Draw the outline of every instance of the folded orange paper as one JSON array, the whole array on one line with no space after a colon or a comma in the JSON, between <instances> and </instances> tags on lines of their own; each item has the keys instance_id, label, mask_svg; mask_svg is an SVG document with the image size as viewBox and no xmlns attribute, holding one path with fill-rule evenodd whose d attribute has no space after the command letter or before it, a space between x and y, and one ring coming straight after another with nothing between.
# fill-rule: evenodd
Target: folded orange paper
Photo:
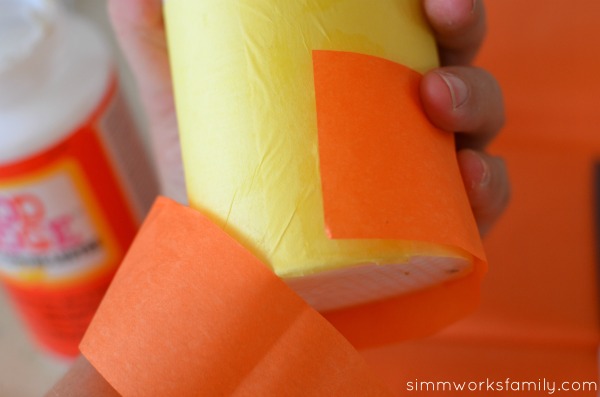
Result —
<instances>
[{"instance_id":1,"label":"folded orange paper","mask_svg":"<svg viewBox=\"0 0 600 397\"><path fill-rule=\"evenodd\" d=\"M320 160L320 171L324 202L325 222L329 236L336 239L384 239L425 241L458 248L484 261L485 255L460 174L454 148L454 135L433 127L421 107L419 89L421 74L403 65L380 58L361 54L335 51L313 51Z\"/></svg>"},{"instance_id":2,"label":"folded orange paper","mask_svg":"<svg viewBox=\"0 0 600 397\"><path fill-rule=\"evenodd\" d=\"M242 396L388 396L388 392L373 375L357 352L330 324L296 295L263 264L238 243L200 213L165 199L159 199L130 250L96 315L81 345L81 351L98 372L123 396L168 397L235 395Z\"/></svg>"}]
</instances>

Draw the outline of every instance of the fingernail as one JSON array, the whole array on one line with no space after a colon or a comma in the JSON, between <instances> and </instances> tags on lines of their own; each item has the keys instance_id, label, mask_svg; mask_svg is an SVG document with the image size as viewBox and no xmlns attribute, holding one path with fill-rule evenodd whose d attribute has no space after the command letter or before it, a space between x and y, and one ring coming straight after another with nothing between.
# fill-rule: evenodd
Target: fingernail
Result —
<instances>
[{"instance_id":1,"label":"fingernail","mask_svg":"<svg viewBox=\"0 0 600 397\"><path fill-rule=\"evenodd\" d=\"M482 156L478 155L477 155L481 168L481 177L478 183L478 188L484 188L488 186L491 178L491 175L488 164Z\"/></svg>"},{"instance_id":2,"label":"fingernail","mask_svg":"<svg viewBox=\"0 0 600 397\"><path fill-rule=\"evenodd\" d=\"M448 87L452 98L453 109L456 110L466 102L469 97L470 93L469 88L465 82L460 78L453 74L446 72L439 72L440 77L441 77Z\"/></svg>"}]
</instances>

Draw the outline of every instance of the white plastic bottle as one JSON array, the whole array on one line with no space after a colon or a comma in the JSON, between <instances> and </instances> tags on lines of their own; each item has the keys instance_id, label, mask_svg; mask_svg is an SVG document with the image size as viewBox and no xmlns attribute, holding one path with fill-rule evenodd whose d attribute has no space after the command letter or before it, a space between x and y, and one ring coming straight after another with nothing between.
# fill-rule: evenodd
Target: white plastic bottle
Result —
<instances>
[{"instance_id":1,"label":"white plastic bottle","mask_svg":"<svg viewBox=\"0 0 600 397\"><path fill-rule=\"evenodd\" d=\"M118 85L109 50L101 35L84 19L68 11L52 0L0 0L0 276L7 292L37 341L46 348L59 355L72 356L77 354L77 345L136 231L139 222L158 191L156 180L123 100L118 94Z\"/></svg>"}]
</instances>

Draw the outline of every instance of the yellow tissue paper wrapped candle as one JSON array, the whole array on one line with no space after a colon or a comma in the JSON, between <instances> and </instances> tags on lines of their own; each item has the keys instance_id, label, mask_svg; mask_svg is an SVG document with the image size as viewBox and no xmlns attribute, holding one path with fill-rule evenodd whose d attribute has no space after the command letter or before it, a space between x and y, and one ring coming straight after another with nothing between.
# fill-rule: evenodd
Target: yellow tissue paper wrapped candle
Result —
<instances>
[{"instance_id":1,"label":"yellow tissue paper wrapped candle","mask_svg":"<svg viewBox=\"0 0 600 397\"><path fill-rule=\"evenodd\" d=\"M384 298L429 287L466 275L483 255L455 160L452 136L428 125L418 105L418 74L437 65L435 42L422 15L420 0L166 0L165 8L187 187L191 206L203 212L253 253L317 309L324 311Z\"/></svg>"}]
</instances>

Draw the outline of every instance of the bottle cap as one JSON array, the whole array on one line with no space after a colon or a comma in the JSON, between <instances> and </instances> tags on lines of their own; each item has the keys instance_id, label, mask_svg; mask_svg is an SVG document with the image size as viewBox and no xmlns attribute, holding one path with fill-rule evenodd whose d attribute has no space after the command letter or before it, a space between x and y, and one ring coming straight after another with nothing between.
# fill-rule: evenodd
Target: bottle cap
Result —
<instances>
[{"instance_id":1,"label":"bottle cap","mask_svg":"<svg viewBox=\"0 0 600 397\"><path fill-rule=\"evenodd\" d=\"M0 74L18 66L24 61L30 58L46 37L50 36L53 26L53 21L58 11L55 1L50 0L0 0L0 34Z\"/></svg>"}]
</instances>

